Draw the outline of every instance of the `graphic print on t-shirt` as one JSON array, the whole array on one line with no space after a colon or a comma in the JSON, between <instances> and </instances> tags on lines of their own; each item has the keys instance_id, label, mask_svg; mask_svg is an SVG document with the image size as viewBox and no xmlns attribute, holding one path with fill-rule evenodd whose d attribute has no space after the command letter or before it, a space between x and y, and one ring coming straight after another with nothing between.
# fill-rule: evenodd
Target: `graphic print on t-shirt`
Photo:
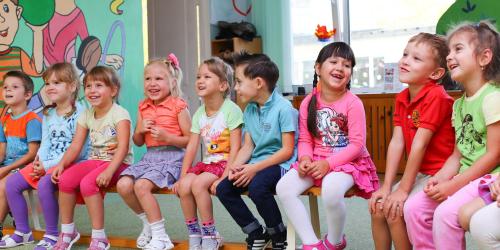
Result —
<instances>
[{"instance_id":1,"label":"graphic print on t-shirt","mask_svg":"<svg viewBox=\"0 0 500 250\"><path fill-rule=\"evenodd\" d=\"M477 131L474 127L473 121L474 117L470 114L466 114L462 120L462 126L460 129L460 134L458 138L458 143L461 144L465 145L465 147L466 151L470 153L474 152L477 146L484 146L485 144L482 139L481 133Z\"/></svg>"},{"instance_id":2,"label":"graphic print on t-shirt","mask_svg":"<svg viewBox=\"0 0 500 250\"><path fill-rule=\"evenodd\" d=\"M347 118L343 113L338 113L334 110L328 107L323 107L317 111L317 127L320 135L322 139L322 146L328 146L333 148L338 147L346 147L349 142L348 139Z\"/></svg>"}]
</instances>

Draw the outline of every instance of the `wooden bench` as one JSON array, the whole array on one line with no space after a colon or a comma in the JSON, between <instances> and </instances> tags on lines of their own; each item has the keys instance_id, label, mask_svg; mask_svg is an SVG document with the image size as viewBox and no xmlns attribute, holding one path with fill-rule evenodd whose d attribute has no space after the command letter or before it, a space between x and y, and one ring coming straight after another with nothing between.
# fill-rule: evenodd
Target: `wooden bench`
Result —
<instances>
[{"instance_id":1,"label":"wooden bench","mask_svg":"<svg viewBox=\"0 0 500 250\"><path fill-rule=\"evenodd\" d=\"M320 230L319 213L318 202L318 198L321 194L321 188L317 187L312 187L304 192L302 195L308 196L310 213L312 225L316 235L321 239ZM34 228L33 232L35 240L39 240L43 237L44 233L40 225L39 216L37 212L38 201L34 196L34 191L27 192L28 204L30 208ZM113 247L120 247L135 248L136 245L135 238L129 238L117 236L109 236L109 241ZM288 245L287 249L292 250L296 249L296 235L295 230L291 223L287 223L287 239ZM234 249L246 249L246 245L242 243L224 243L223 249L229 250ZM187 241L174 241L175 249L188 249L188 245ZM90 243L90 235L82 235L78 243L81 244L86 244ZM160 189L154 193L156 194L175 195L170 189ZM4 228L4 234L12 234L15 230L12 228ZM106 192L116 193L117 192L115 187L106 189ZM353 188L347 192L346 196L351 196L354 192ZM247 196L247 193L242 194Z\"/></svg>"}]
</instances>

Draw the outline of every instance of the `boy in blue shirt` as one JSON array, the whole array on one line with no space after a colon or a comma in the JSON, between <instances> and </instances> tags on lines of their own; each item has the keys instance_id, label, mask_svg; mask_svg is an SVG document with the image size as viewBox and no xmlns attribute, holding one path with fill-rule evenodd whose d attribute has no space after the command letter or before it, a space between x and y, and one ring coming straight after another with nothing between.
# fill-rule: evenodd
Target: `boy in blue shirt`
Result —
<instances>
[{"instance_id":1,"label":"boy in blue shirt","mask_svg":"<svg viewBox=\"0 0 500 250\"><path fill-rule=\"evenodd\" d=\"M1 117L0 132L0 228L2 228L8 209L7 200L5 194L5 185L7 177L12 171L16 171L34 160L40 144L41 138L41 120L35 113L29 110L27 105L33 94L34 85L30 77L21 71L10 71L3 77L3 99L9 107L10 112Z\"/></svg>"},{"instance_id":2,"label":"boy in blue shirt","mask_svg":"<svg viewBox=\"0 0 500 250\"><path fill-rule=\"evenodd\" d=\"M260 54L251 55L244 52L234 57L235 69L235 77L237 97L242 102L248 104L244 112L244 125L245 135L243 145L230 168L228 177L219 183L216 191L216 195L237 223L248 236L246 240L249 249L263 249L272 240L273 249L286 249L286 230L277 204L274 195L277 182L296 159L297 152L296 145L298 134L298 113L286 99L275 89L279 74L277 66L266 55ZM241 194L248 190L250 199L254 202L260 215L265 221L266 229L264 229L248 208L242 199Z\"/></svg>"}]
</instances>

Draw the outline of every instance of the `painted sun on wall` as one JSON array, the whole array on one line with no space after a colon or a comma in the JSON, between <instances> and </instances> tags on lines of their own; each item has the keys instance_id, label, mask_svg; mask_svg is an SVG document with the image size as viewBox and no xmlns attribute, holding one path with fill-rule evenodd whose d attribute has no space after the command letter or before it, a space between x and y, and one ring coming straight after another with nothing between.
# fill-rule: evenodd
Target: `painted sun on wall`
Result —
<instances>
[{"instance_id":1,"label":"painted sun on wall","mask_svg":"<svg viewBox=\"0 0 500 250\"><path fill-rule=\"evenodd\" d=\"M33 110L38 112L48 103L43 90L43 81L40 77L44 69L57 62L72 62L82 77L87 72L96 65L107 65L117 70L123 82L124 90L133 93L142 88L141 81L142 67L143 63L142 14L141 1L103 0L0 0L0 93L3 88L3 77L9 70L20 70L31 76L35 83L35 92L28 106ZM8 110L3 101L3 95L0 94L0 109L3 115Z\"/></svg>"}]
</instances>

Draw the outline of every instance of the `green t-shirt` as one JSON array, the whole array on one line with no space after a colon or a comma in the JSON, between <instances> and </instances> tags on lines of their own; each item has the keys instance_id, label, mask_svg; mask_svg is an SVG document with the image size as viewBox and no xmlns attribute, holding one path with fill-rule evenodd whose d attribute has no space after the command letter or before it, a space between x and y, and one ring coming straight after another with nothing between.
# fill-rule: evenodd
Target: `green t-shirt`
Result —
<instances>
[{"instance_id":1,"label":"green t-shirt","mask_svg":"<svg viewBox=\"0 0 500 250\"><path fill-rule=\"evenodd\" d=\"M200 106L193 117L191 131L191 132L202 136L204 147L203 162L206 163L218 162L222 160L228 160L230 149L230 131L240 126L243 122L243 115L241 110L235 103L228 99L226 99L217 113L209 117L206 113L205 109L205 105Z\"/></svg>"},{"instance_id":2,"label":"green t-shirt","mask_svg":"<svg viewBox=\"0 0 500 250\"><path fill-rule=\"evenodd\" d=\"M465 95L455 101L453 108L453 125L455 129L456 144L462 156L460 162L461 166L459 172L462 173L470 167L477 160L486 153L487 126L500 120L500 88L491 84L485 84L481 89L476 92L473 96L467 97ZM500 164L491 172L493 173L500 172Z\"/></svg>"}]
</instances>

